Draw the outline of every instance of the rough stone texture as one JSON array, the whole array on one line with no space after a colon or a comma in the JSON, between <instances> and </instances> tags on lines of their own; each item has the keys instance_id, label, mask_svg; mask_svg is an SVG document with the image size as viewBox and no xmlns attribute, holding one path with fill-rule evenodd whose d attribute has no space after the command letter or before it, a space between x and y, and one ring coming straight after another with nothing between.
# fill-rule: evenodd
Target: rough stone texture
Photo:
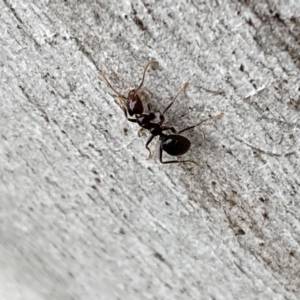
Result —
<instances>
[{"instance_id":1,"label":"rough stone texture","mask_svg":"<svg viewBox=\"0 0 300 300\"><path fill-rule=\"evenodd\" d=\"M0 4L0 62L1 66L0 109L0 175L0 299L219 299L300 299L300 294L300 178L299 150L300 138L300 5L300 1L208 1L166 1L34 0L2 0ZM185 157L199 161L203 168L188 164L161 165L158 160L158 142L153 142L151 148L157 154L150 160L145 160L147 133L139 137L137 125L128 122L110 94L112 92L98 75L97 69L103 70L109 77L115 88L125 93L140 81L143 66L150 59L159 60L159 67L148 71L144 88L153 107L162 110L184 81L190 81L189 86L165 117L178 129L222 111L224 117L185 134L193 142L191 150Z\"/></svg>"}]
</instances>

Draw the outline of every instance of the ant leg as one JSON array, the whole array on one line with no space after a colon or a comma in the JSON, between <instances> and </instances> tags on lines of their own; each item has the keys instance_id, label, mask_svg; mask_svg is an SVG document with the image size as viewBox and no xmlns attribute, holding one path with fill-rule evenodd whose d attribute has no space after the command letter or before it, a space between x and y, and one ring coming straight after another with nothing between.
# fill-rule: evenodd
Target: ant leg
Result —
<instances>
[{"instance_id":1,"label":"ant leg","mask_svg":"<svg viewBox=\"0 0 300 300\"><path fill-rule=\"evenodd\" d=\"M150 61L149 61L144 68L142 79L139 85L136 90L136 92L142 87L144 80L146 72L150 65L154 64L158 64L158 61L154 60Z\"/></svg>"},{"instance_id":2,"label":"ant leg","mask_svg":"<svg viewBox=\"0 0 300 300\"><path fill-rule=\"evenodd\" d=\"M151 142L155 136L153 135L151 135L147 141L145 146L146 148L149 152L149 154L147 158L145 159L147 160L151 158L152 154L150 148L148 146Z\"/></svg>"},{"instance_id":3,"label":"ant leg","mask_svg":"<svg viewBox=\"0 0 300 300\"><path fill-rule=\"evenodd\" d=\"M184 129L177 132L178 134L183 132L194 128L209 120L214 119L216 119L222 117L224 113L222 112L217 115L206 119L205 119L198 123L194 125L188 127Z\"/></svg>"},{"instance_id":4,"label":"ant leg","mask_svg":"<svg viewBox=\"0 0 300 300\"><path fill-rule=\"evenodd\" d=\"M129 118L128 119L127 110L125 108L123 109L126 119L131 122L138 123L137 119Z\"/></svg>"},{"instance_id":5,"label":"ant leg","mask_svg":"<svg viewBox=\"0 0 300 300\"><path fill-rule=\"evenodd\" d=\"M164 115L159 112L159 116L160 120L159 125L162 125L163 124L165 120Z\"/></svg>"},{"instance_id":6,"label":"ant leg","mask_svg":"<svg viewBox=\"0 0 300 300\"><path fill-rule=\"evenodd\" d=\"M162 126L161 129L163 131L169 130L174 133L178 133L177 132L174 127Z\"/></svg>"},{"instance_id":7,"label":"ant leg","mask_svg":"<svg viewBox=\"0 0 300 300\"><path fill-rule=\"evenodd\" d=\"M178 160L166 161L162 161L162 155L163 151L162 147L160 147L159 154L159 159L162 164L180 163L193 163L200 167L202 166L198 163L192 160Z\"/></svg>"},{"instance_id":8,"label":"ant leg","mask_svg":"<svg viewBox=\"0 0 300 300\"><path fill-rule=\"evenodd\" d=\"M173 99L168 105L163 112L162 115L163 116L172 105L182 91L185 90L188 86L188 82L185 82L183 85L174 97Z\"/></svg>"}]
</instances>

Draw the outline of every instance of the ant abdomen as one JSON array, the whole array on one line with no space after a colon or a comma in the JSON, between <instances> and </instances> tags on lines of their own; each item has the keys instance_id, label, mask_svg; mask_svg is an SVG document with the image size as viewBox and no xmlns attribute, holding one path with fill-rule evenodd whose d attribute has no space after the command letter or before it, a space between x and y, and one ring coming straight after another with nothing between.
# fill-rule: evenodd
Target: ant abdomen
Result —
<instances>
[{"instance_id":1,"label":"ant abdomen","mask_svg":"<svg viewBox=\"0 0 300 300\"><path fill-rule=\"evenodd\" d=\"M172 156L180 156L186 153L189 149L191 145L191 143L188 139L183 136L179 135L171 135L173 134L162 137L161 146L162 150Z\"/></svg>"}]
</instances>

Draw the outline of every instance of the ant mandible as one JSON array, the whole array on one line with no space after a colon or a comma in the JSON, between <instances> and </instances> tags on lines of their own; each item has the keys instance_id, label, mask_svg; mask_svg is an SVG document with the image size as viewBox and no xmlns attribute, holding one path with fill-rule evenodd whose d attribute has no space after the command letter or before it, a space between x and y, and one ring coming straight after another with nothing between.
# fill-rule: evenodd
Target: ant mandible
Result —
<instances>
[{"instance_id":1,"label":"ant mandible","mask_svg":"<svg viewBox=\"0 0 300 300\"><path fill-rule=\"evenodd\" d=\"M116 94L113 96L118 98L120 102L118 103L123 110L126 118L130 121L137 123L141 127L148 130L151 128L151 123L156 117L154 112L144 113L144 109L142 101L138 92L142 87L144 82L145 76L147 70L151 65L158 64L158 61L152 60L147 63L143 70L142 80L136 89L131 89L128 93L127 97L115 90L111 84L102 71L99 72L106 82L107 84ZM135 118L128 118L128 113L130 117L135 116Z\"/></svg>"}]
</instances>

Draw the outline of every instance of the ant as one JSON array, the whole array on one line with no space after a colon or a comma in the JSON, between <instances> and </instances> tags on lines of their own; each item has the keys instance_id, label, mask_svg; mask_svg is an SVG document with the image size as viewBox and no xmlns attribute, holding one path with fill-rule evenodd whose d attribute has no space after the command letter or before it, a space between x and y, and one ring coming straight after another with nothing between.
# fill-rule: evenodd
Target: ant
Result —
<instances>
[{"instance_id":1,"label":"ant","mask_svg":"<svg viewBox=\"0 0 300 300\"><path fill-rule=\"evenodd\" d=\"M148 146L156 136L159 136L160 143L159 156L160 162L164 164L171 163L193 163L199 166L199 164L192 160L178 160L162 161L163 150L171 156L180 156L186 153L190 149L191 143L188 139L180 134L186 131L194 128L209 120L219 118L224 114L222 112L215 116L207 118L196 124L179 131L176 131L174 127L170 126L164 126L163 124L165 120L164 115L169 109L182 91L186 89L188 85L187 81L184 84L164 110L163 113L158 112L160 121L156 123L152 122L156 117L154 112L149 108L150 113L144 113L144 109L142 101L138 93L143 84L146 72L149 66L153 64L157 64L158 62L154 60L147 63L145 67L144 67L142 79L138 87L129 91L128 96L126 97L115 90L101 70L100 73L108 85L116 94L115 96L122 102L119 104L123 110L128 121L136 123L141 127L150 131L151 135L147 141L145 146L149 153L148 160L151 156L151 151ZM165 134L164 131L170 131L174 134ZM131 117L134 115L136 119L128 117L128 113Z\"/></svg>"}]
</instances>

